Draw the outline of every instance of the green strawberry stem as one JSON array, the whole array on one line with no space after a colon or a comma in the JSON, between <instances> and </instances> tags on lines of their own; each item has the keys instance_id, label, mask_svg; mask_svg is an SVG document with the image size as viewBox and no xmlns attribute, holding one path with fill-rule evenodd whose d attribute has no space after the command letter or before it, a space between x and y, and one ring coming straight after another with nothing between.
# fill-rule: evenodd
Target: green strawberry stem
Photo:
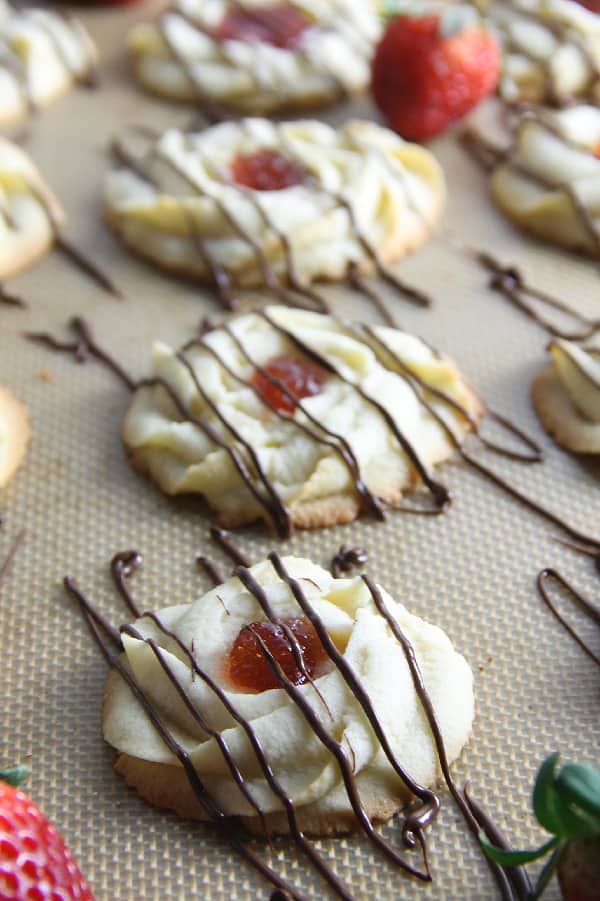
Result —
<instances>
[{"instance_id":1,"label":"green strawberry stem","mask_svg":"<svg viewBox=\"0 0 600 901\"><path fill-rule=\"evenodd\" d=\"M5 782L16 788L22 783L28 774L28 769L23 766L18 766L1 770L0 771L0 782Z\"/></svg>"},{"instance_id":2,"label":"green strawberry stem","mask_svg":"<svg viewBox=\"0 0 600 901\"><path fill-rule=\"evenodd\" d=\"M541 897L552 877L569 843L573 841L600 837L600 770L586 764L566 763L556 775L559 753L553 753L541 765L536 778L532 799L534 813L540 823L553 836L539 848L532 850L505 850L492 845L482 832L478 837L486 854L501 866L510 868L518 867L544 857L547 853L551 854L540 873L530 901Z\"/></svg>"},{"instance_id":3,"label":"green strawberry stem","mask_svg":"<svg viewBox=\"0 0 600 901\"><path fill-rule=\"evenodd\" d=\"M552 854L544 866L540 873L530 901L537 901L541 896L551 879L562 855L566 849L567 845L567 841L561 841L556 846Z\"/></svg>"}]
</instances>

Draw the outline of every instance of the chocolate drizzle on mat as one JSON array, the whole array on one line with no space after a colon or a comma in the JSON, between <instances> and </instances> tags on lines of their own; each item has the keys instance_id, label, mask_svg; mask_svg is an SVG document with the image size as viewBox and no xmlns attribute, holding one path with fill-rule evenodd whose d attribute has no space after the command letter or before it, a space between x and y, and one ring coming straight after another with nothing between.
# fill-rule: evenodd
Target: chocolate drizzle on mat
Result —
<instances>
[{"instance_id":1,"label":"chocolate drizzle on mat","mask_svg":"<svg viewBox=\"0 0 600 901\"><path fill-rule=\"evenodd\" d=\"M576 630L566 619L557 607L551 595L549 586L552 582L559 587L564 598L600 628L600 606L595 605L578 590L559 572L553 568L545 568L538 574L536 582L539 593L544 603L559 623L593 662L600 666L600 655L593 651ZM600 571L600 549L596 548L592 553L597 567Z\"/></svg>"},{"instance_id":2,"label":"chocolate drizzle on mat","mask_svg":"<svg viewBox=\"0 0 600 901\"><path fill-rule=\"evenodd\" d=\"M474 260L490 274L488 285L491 289L504 296L515 306L541 326L554 337L574 341L582 341L591 337L600 331L600 318L594 319L583 315L560 299L527 283L521 270L516 266L503 264L486 251L480 251L470 248L461 248L465 254ZM567 317L578 327L574 330L563 329L536 308L557 312L561 318Z\"/></svg>"},{"instance_id":3,"label":"chocolate drizzle on mat","mask_svg":"<svg viewBox=\"0 0 600 901\"><path fill-rule=\"evenodd\" d=\"M347 749L332 736L317 713L287 676L258 633L254 632L256 642L274 676L319 739L336 761L358 824L375 848L404 872L420 881L431 882L424 831L436 818L440 803L437 795L414 781L397 760L367 692L347 661L337 649L315 609L304 593L301 583L291 577L279 555L271 553L268 559L314 627L327 654L352 692L376 735L391 766L417 802L405 812L400 832L403 849L419 849L423 869L415 866L374 828L363 806ZM131 673L122 663L118 652L121 648L119 636L79 588L71 576L64 579L65 589L78 603L93 636L109 665L115 668L126 682L168 748L180 762L193 792L205 815L236 850L285 896L300 900L303 896L265 863L249 845L239 819L227 816L219 807L184 749L177 741ZM127 551L114 557L111 566L116 585L129 610L134 616L148 619L169 639L175 642L189 664L195 678L202 680L244 730L265 780L281 802L293 840L338 898L353 901L349 889L327 864L299 827L295 805L278 781L250 721L246 720L235 707L235 703L201 666L193 651L152 612L141 612L127 583L142 561L138 551ZM404 652L419 701L430 726L446 783L471 831L477 835L479 822L453 780L446 756L442 735L411 644L387 609L379 588L364 574L363 579L375 603ZM262 822L267 840L269 835L266 817L249 794L244 778L218 731L212 729L187 694L157 642L151 638L145 638L136 626L124 626L120 633L145 642L187 709L202 729L215 738L232 777ZM234 572L260 606L267 620L283 628L296 657L302 666L302 651L292 631L279 621L264 591L247 567L239 566ZM501 868L486 858L506 901L518 901L525 896L518 892ZM117 645L113 652L102 633Z\"/></svg>"},{"instance_id":4,"label":"chocolate drizzle on mat","mask_svg":"<svg viewBox=\"0 0 600 901\"><path fill-rule=\"evenodd\" d=\"M244 226L224 200L209 191L169 156L153 145L146 157L133 154L121 140L114 140L111 146L113 156L117 163L158 191L159 185L151 173L149 163L155 158L165 165L197 195L210 198L235 235L251 249L265 286L285 304L325 312L329 312L329 305L325 297L311 285L303 282L296 268L291 241L264 208L260 200L259 193L233 181L226 167L210 167L211 173L217 181L236 191L241 200L250 203L266 227L279 242L283 252L284 280L272 266L262 245ZM352 234L378 275L406 299L419 306L429 306L432 300L426 293L404 282L382 262L378 252L360 228L353 207L343 195L326 188L306 170L305 164L281 138L281 142L286 152L305 172L305 182L311 189L328 197L347 214ZM239 309L239 302L233 276L210 252L207 242L200 237L191 214L182 201L181 211L186 223L187 232L202 261L208 270L221 302L226 309ZM362 278L357 262L350 262L346 274L346 284L364 295L374 306L387 325L396 326L395 319L374 289ZM415 201L407 190L408 203L414 206ZM404 184L400 173L393 173L398 181ZM241 119L240 126L245 128L246 120Z\"/></svg>"},{"instance_id":5,"label":"chocolate drizzle on mat","mask_svg":"<svg viewBox=\"0 0 600 901\"><path fill-rule=\"evenodd\" d=\"M28 190L43 209L53 235L55 248L63 254L78 269L108 293L120 300L125 297L115 285L109 276L100 269L98 265L64 236L61 223L57 219L44 191L28 180L27 185Z\"/></svg>"},{"instance_id":6,"label":"chocolate drizzle on mat","mask_svg":"<svg viewBox=\"0 0 600 901\"><path fill-rule=\"evenodd\" d=\"M363 547L350 547L343 545L333 557L331 563L330 569L334 578L340 578L343 573L350 573L353 568L366 565L368 561L368 553Z\"/></svg>"},{"instance_id":7,"label":"chocolate drizzle on mat","mask_svg":"<svg viewBox=\"0 0 600 901\"><path fill-rule=\"evenodd\" d=\"M26 309L28 307L28 303L23 298L8 291L2 283L0 283L0 304Z\"/></svg>"},{"instance_id":8,"label":"chocolate drizzle on mat","mask_svg":"<svg viewBox=\"0 0 600 901\"><path fill-rule=\"evenodd\" d=\"M0 592L2 589L3 584L8 577L12 568L16 555L25 537L25 530L21 530L17 535L12 544L4 561L0 567Z\"/></svg>"},{"instance_id":9,"label":"chocolate drizzle on mat","mask_svg":"<svg viewBox=\"0 0 600 901\"><path fill-rule=\"evenodd\" d=\"M136 382L117 361L97 344L87 323L79 316L69 323L76 336L74 341L61 341L46 333L27 333L28 338L58 351L72 353L80 363L92 356L103 363L132 391L143 388L164 390L181 417L203 431L213 442L228 454L244 485L261 507L266 518L281 537L288 537L292 530L292 517L260 463L253 448L247 441L228 443L208 420L190 413L171 385L161 378L144 379ZM361 327L342 323L349 334L356 336L358 328L382 365L401 376L419 403L436 421L463 461L478 473L542 518L558 527L573 540L600 550L600 539L586 535L572 526L560 515L522 492L511 482L496 473L467 451L445 418L428 398L435 399L461 415L475 427L469 411L448 395L431 385L403 363L386 342L368 326ZM438 515L450 506L451 496L446 486L435 480L391 415L377 400L343 377L330 362L270 318L267 312L256 313L283 335L302 353L322 368L353 387L361 397L382 415L431 494L433 504L431 508L385 503L386 508L415 514ZM270 379L312 423L310 427L287 414L274 411L279 417L290 421L320 443L335 448L346 464L357 494L378 518L385 518L384 501L374 496L363 482L358 463L349 443L309 416L302 402L277 379ZM491 410L490 419L529 448L529 454L499 445L482 435L479 427L475 429L475 436L482 446L494 453L522 463L535 464L543 459L541 450L536 443L508 419ZM193 346L206 347L202 338L189 341L178 354L179 360L186 365L198 385L198 378L185 354ZM210 399L209 405L220 423L231 436L235 431L215 402ZM220 363L228 372L232 372L217 354ZM263 398L264 404L273 411L273 405ZM226 333L233 335L230 326L225 326ZM261 374L267 370L255 367ZM243 383L252 388L247 380Z\"/></svg>"}]
</instances>

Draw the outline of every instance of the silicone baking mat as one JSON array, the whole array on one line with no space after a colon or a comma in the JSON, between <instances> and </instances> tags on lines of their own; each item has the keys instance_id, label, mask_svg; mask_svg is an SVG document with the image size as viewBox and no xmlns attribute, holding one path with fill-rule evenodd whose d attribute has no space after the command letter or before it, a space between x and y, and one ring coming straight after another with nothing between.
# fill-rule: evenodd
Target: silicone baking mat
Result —
<instances>
[{"instance_id":1,"label":"silicone baking mat","mask_svg":"<svg viewBox=\"0 0 600 901\"><path fill-rule=\"evenodd\" d=\"M148 608L191 600L208 587L194 565L201 551L223 562L208 540L209 515L200 505L167 500L152 484L129 469L118 433L128 394L112 375L94 362L83 365L23 340L25 330L48 330L60 336L71 315L84 314L99 338L135 376L146 373L152 339L182 342L206 313L219 313L216 301L196 286L170 280L122 250L102 223L101 189L110 137L127 123L145 123L159 129L189 120L189 110L157 102L135 90L127 69L123 38L130 22L148 16L149 6L131 9L82 13L102 51L100 91L76 91L32 121L27 147L69 211L67 235L101 263L128 296L122 303L106 295L55 252L9 286L29 301L28 311L0 305L0 381L18 394L32 412L33 438L25 465L1 496L0 559L22 528L26 535L0 593L2 676L1 763L24 761L32 768L27 789L64 832L100 901L269 898L269 887L205 827L183 821L143 803L112 771L113 753L101 740L101 702L106 669L79 615L60 587L63 574L70 573L117 625L127 618L111 587L107 565L114 552L135 546L146 561L135 587ZM455 771L459 785L469 778L473 792L518 846L531 845L542 837L527 811L533 777L542 759L554 749L569 758L599 762L598 670L549 615L535 591L535 575L545 566L554 565L596 600L600 583L592 562L553 541L558 531L463 465L451 464L444 471L456 499L448 515L433 518L396 515L383 524L366 519L347 527L299 533L280 550L306 555L325 565L342 543L368 549L370 573L415 612L441 625L468 659L475 673L477 713L473 735ZM448 244L448 234L523 266L532 283L555 291L582 309L600 316L600 276L597 265L531 241L511 227L491 205L482 174L451 135L433 145L447 172L450 197L442 233L399 268L404 277L427 288L436 299L432 310L417 309L380 288L399 321L453 356L491 404L521 424L547 451L543 465L526 466L487 456L497 471L587 532L600 533L600 464L561 452L544 434L528 400L532 378L545 362L546 333L486 287L487 274ZM404 878L358 838L320 842L322 852L359 898L496 898L496 885L446 790L442 790L442 812L429 834L433 882L430 888ZM267 853L282 873L313 898L325 896L304 863L285 840ZM339 311L371 320L376 315L366 302L333 287L326 290ZM275 543L263 529L242 532L236 541L255 561ZM327 114L330 121L375 113L366 102Z\"/></svg>"}]
</instances>

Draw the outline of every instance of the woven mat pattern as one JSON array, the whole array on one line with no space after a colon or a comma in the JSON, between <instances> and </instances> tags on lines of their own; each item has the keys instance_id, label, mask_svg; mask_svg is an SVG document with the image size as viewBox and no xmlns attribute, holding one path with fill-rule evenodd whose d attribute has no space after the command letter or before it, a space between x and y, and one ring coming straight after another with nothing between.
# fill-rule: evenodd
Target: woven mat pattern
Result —
<instances>
[{"instance_id":1,"label":"woven mat pattern","mask_svg":"<svg viewBox=\"0 0 600 901\"><path fill-rule=\"evenodd\" d=\"M140 261L130 259L101 223L101 182L107 163L106 143L119 127L133 121L161 128L186 121L188 112L144 97L132 87L122 56L125 23L149 14L142 6L126 12L87 13L86 19L104 51L100 92L75 92L34 121L28 147L68 209L68 234L107 268L129 297L121 303L103 294L55 252L10 285L31 303L27 311L0 306L0 382L16 392L32 412L33 439L25 466L1 496L0 560L21 528L27 531L13 569L0 594L3 728L0 735L0 761L27 761L32 771L27 788L66 836L100 901L268 898L269 888L208 830L151 808L132 793L112 771L113 752L102 743L100 724L105 667L77 612L61 590L61 577L70 572L117 625L127 618L109 582L107 563L116 551L134 547L143 552L146 565L135 581L138 595L149 608L193 599L207 587L193 561L203 551L224 562L208 539L209 518L201 505L174 503L128 467L118 433L128 394L110 374L94 363L83 366L22 340L23 331L47 329L59 335L73 313L85 315L101 341L137 376L145 373L153 338L182 342L205 314L218 312L214 299L193 285L170 281ZM459 784L469 778L473 790L518 846L536 842L541 836L526 811L533 777L544 755L556 749L567 757L599 762L598 671L551 618L535 593L534 576L546 565L557 566L592 598L598 598L598 579L591 562L551 540L558 531L461 464L444 469L456 499L448 515L434 519L393 515L383 524L365 520L347 527L296 535L285 549L327 565L340 544L360 544L369 550L369 572L415 612L443 626L474 667L478 714L473 735L456 769ZM566 455L544 435L529 402L529 383L545 361L546 333L485 288L486 274L448 245L447 233L523 266L531 279L599 315L600 280L596 266L531 241L515 230L492 207L482 175L450 136L434 146L448 173L450 200L443 232L400 268L405 279L427 286L437 301L431 311L416 310L382 289L401 323L452 355L492 405L520 423L548 452L543 465L525 466L486 456L496 470L584 530L600 532L600 464ZM358 898L486 899L496 897L495 885L449 796L442 791L443 811L429 838L434 881L430 889L404 879L358 837L318 844ZM312 898L326 896L288 842L265 855ZM254 561L270 549L273 540L260 529L241 533L238 542ZM365 303L331 288L338 311L368 319L375 315ZM371 111L366 103L332 113L331 121Z\"/></svg>"}]
</instances>

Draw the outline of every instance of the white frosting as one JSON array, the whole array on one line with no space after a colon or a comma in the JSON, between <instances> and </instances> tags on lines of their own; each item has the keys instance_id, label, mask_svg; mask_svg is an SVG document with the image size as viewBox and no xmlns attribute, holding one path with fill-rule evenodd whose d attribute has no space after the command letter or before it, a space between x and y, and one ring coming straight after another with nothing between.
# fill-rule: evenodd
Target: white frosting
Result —
<instances>
[{"instance_id":1,"label":"white frosting","mask_svg":"<svg viewBox=\"0 0 600 901\"><path fill-rule=\"evenodd\" d=\"M572 342L560 339L554 339L551 343L549 348L553 359L554 370L563 388L574 406L583 418L592 423L600 424L600 351L584 348Z\"/></svg>"},{"instance_id":2,"label":"white frosting","mask_svg":"<svg viewBox=\"0 0 600 901\"><path fill-rule=\"evenodd\" d=\"M296 805L324 815L351 811L338 767L288 695L280 687L255 694L238 691L229 684L223 670L229 650L244 625L267 619L256 601L234 577L191 604L167 608L159 612L160 621L190 648L202 669L217 682L242 716L250 721L276 777ZM404 652L376 607L362 579L337 579L308 560L289 557L283 561L291 576L301 580L302 589L369 696L398 761L416 781L430 786L439 775L439 763L430 729L414 688ZM382 589L385 604L413 647L442 732L449 760L457 758L471 730L474 713L471 670L463 657L455 651L445 633L408 612ZM123 641L127 666L159 715L166 721L219 805L229 814L250 815L254 813L234 782L218 745L194 721L147 643L125 635ZM326 729L344 746L351 760L358 785L379 796L406 797L406 791L383 752L363 711L336 668L315 679L317 689L307 683L298 689ZM211 727L219 731L242 774L254 800L264 812L281 811L281 804L268 786L245 733L202 680L191 675L189 662L179 647L148 619L139 619L134 625L144 638L153 638L191 701ZM121 679L111 689L104 713L104 736L109 743L129 756L169 766L178 765ZM266 592L278 618L304 616L289 590L266 560L250 570Z\"/></svg>"},{"instance_id":3,"label":"white frosting","mask_svg":"<svg viewBox=\"0 0 600 901\"><path fill-rule=\"evenodd\" d=\"M596 74L600 68L600 16L569 0L474 0L475 4L486 14L503 47L503 66L499 89L503 98L509 101L554 102L576 98L600 101L600 83Z\"/></svg>"},{"instance_id":4,"label":"white frosting","mask_svg":"<svg viewBox=\"0 0 600 901\"><path fill-rule=\"evenodd\" d=\"M30 264L50 246L54 238L53 221L55 226L60 227L64 219L64 213L57 200L42 180L40 175L28 157L19 146L5 139L0 139L0 277L7 277Z\"/></svg>"},{"instance_id":5,"label":"white frosting","mask_svg":"<svg viewBox=\"0 0 600 901\"><path fill-rule=\"evenodd\" d=\"M4 0L0 0L0 121L8 121L18 118L27 112L29 100L34 106L44 106L65 91L75 82L82 79L91 72L97 57L96 50L83 26L74 18L61 16L43 9L14 9Z\"/></svg>"},{"instance_id":6,"label":"white frosting","mask_svg":"<svg viewBox=\"0 0 600 901\"><path fill-rule=\"evenodd\" d=\"M382 413L356 391L357 386L382 405L428 467L449 456L454 448L440 425L419 401L403 377L362 339L331 317L280 307L269 307L268 313L273 322L287 329L306 346L327 360L350 384L333 375L327 377L319 393L302 401L289 421L276 416L248 386L233 379L207 350L192 348L184 353L202 387L227 421L254 447L261 465L296 521L302 524L302 509L320 500L340 504L344 498L356 505L356 487L348 468L334 448L303 433L295 423L304 423L319 432L318 422L347 440L359 465L363 481L376 494L394 500L419 478ZM138 466L149 472L166 493L201 492L227 525L249 522L267 514L245 486L229 455L191 422L185 422L160 386L136 391L123 426L123 437ZM391 328L374 327L374 331L409 369L478 416L481 409L477 397L448 358L437 355L418 338ZM154 346L152 374L168 382L186 409L208 421L228 444L234 444L254 474L249 456L202 399L189 372L169 346L159 342ZM233 320L229 325L255 364L265 364L277 356L299 353L292 343L260 316L248 313ZM224 329L216 329L204 337L231 370L247 381L255 372ZM469 431L468 422L444 402L431 396L430 405L444 417L459 440ZM307 419L310 412L317 425Z\"/></svg>"},{"instance_id":7,"label":"white frosting","mask_svg":"<svg viewBox=\"0 0 600 901\"><path fill-rule=\"evenodd\" d=\"M293 0L293 5L306 14L313 25L301 35L298 46L293 49L280 48L266 43L235 40L217 41L210 35L228 12L236 5L228 0L178 0L162 17L162 29L155 22L136 26L130 35L129 44L137 77L147 89L170 98L195 101L199 95L246 113L265 113L334 100L341 88L349 93L361 90L368 84L370 52L381 34L381 25L373 4L349 0ZM243 4L247 9L271 4L252 0Z\"/></svg>"},{"instance_id":8,"label":"white frosting","mask_svg":"<svg viewBox=\"0 0 600 901\"><path fill-rule=\"evenodd\" d=\"M387 129L370 122L351 121L338 129L314 120L276 124L261 118L222 123L195 135L170 130L147 151L143 163L155 186L151 186L132 171L119 169L109 173L105 190L107 217L128 245L161 265L205 278L210 277L196 241L201 238L214 261L225 267L239 284L262 284L262 275L255 251L232 227L218 207L221 202L242 229L262 246L273 268L281 275L286 272L284 249L275 229L288 237L296 269L307 281L320 277L343 278L349 261L369 266L369 258L352 229L349 215L334 195L339 194L351 205L360 229L385 260L397 259L423 241L439 217L446 196L442 171L432 154L424 148L406 142ZM275 191L244 191L230 183L229 165L236 157L271 148L300 164L312 176L306 183ZM266 213L274 228L270 228L260 210Z\"/></svg>"},{"instance_id":9,"label":"white frosting","mask_svg":"<svg viewBox=\"0 0 600 901\"><path fill-rule=\"evenodd\" d=\"M520 223L542 237L568 247L583 250L595 256L600 256L600 160L597 155L600 144L600 108L589 105L579 105L556 112L547 110L540 119L524 116L517 122L510 154L505 162L501 162L492 176L492 191L500 206Z\"/></svg>"}]
</instances>

